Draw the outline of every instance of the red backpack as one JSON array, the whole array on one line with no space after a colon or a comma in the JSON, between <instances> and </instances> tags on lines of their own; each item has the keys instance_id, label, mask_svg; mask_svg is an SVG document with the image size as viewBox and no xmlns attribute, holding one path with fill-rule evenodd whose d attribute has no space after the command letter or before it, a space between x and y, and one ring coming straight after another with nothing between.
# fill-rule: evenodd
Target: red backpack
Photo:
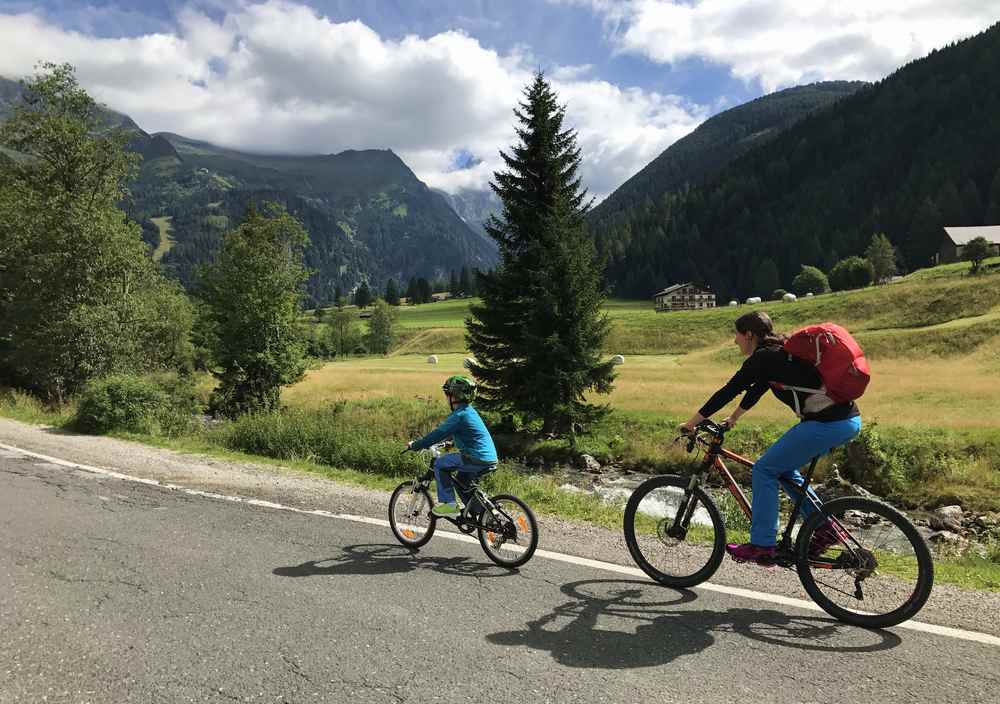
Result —
<instances>
[{"instance_id":1,"label":"red backpack","mask_svg":"<svg viewBox=\"0 0 1000 704\"><path fill-rule=\"evenodd\" d=\"M783 346L786 352L815 366L823 382L823 389L794 389L827 395L835 403L844 403L861 398L870 380L870 369L861 347L845 328L830 322L809 326L795 332L786 340ZM778 387L789 388L779 384L773 384Z\"/></svg>"}]
</instances>

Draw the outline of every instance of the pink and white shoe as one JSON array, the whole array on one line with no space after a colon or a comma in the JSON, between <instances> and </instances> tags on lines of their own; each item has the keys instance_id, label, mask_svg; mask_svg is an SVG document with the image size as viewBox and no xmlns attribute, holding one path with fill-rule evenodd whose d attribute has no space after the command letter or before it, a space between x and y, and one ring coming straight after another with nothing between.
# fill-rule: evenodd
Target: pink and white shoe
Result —
<instances>
[{"instance_id":1,"label":"pink and white shoe","mask_svg":"<svg viewBox=\"0 0 1000 704\"><path fill-rule=\"evenodd\" d=\"M773 568L777 550L774 546L766 547L749 544L728 544L726 548L727 553L737 562L743 563L750 562L768 568Z\"/></svg>"}]
</instances>

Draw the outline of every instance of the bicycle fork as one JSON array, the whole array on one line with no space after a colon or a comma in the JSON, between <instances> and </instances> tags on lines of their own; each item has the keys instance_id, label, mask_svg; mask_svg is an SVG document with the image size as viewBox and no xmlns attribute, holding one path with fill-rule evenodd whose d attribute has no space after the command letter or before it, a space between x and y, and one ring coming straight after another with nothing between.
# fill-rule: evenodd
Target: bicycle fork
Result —
<instances>
[{"instance_id":1,"label":"bicycle fork","mask_svg":"<svg viewBox=\"0 0 1000 704\"><path fill-rule=\"evenodd\" d=\"M677 513L671 526L667 531L668 536L678 539L684 539L689 528L690 523L693 518L697 503L696 490L705 477L705 473L697 474L692 476L684 493L684 497Z\"/></svg>"}]
</instances>

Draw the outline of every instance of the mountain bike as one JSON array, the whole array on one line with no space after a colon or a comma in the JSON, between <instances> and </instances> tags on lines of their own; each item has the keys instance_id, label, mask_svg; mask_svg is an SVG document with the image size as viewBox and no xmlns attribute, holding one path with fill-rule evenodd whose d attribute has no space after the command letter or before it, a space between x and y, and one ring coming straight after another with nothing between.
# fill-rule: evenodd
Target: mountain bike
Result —
<instances>
[{"instance_id":1,"label":"mountain bike","mask_svg":"<svg viewBox=\"0 0 1000 704\"><path fill-rule=\"evenodd\" d=\"M455 525L461 533L470 534L476 532L482 548L491 561L503 567L516 568L528 562L537 548L538 538L537 521L530 507L518 497L504 494L488 496L479 485L479 478L466 480L460 472L450 472L461 508L457 517L437 516L431 513L432 503L429 487L434 478L433 462L441 455L443 443L431 447L430 467L424 474L412 480L403 482L393 491L389 503L389 517L391 530L398 541L408 548L418 549L427 543L433 535L438 520L445 520ZM470 498L466 503L461 500L463 496Z\"/></svg>"},{"instance_id":2,"label":"mountain bike","mask_svg":"<svg viewBox=\"0 0 1000 704\"><path fill-rule=\"evenodd\" d=\"M778 544L775 558L764 565L795 569L806 592L824 611L843 622L869 628L893 626L915 616L929 597L933 584L933 560L924 538L904 515L884 502L858 497L845 497L819 503L807 491L819 457L813 459L800 484L785 480L781 482L794 498L794 505ZM625 507L624 536L634 562L653 580L674 588L690 587L710 579L725 556L726 528L718 505L703 487L712 473L718 473L747 521L752 517L750 503L722 459L752 468L753 462L722 447L727 427L704 419L686 438L688 453L700 448L706 452L698 471L690 478L672 475L655 476L636 488ZM804 501L809 501L816 510L794 531Z\"/></svg>"}]
</instances>

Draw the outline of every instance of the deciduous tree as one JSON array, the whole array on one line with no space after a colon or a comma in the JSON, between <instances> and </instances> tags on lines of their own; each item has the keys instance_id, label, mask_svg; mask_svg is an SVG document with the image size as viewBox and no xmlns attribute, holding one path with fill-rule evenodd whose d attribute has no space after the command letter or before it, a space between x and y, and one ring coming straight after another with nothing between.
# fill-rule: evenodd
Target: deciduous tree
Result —
<instances>
[{"instance_id":1,"label":"deciduous tree","mask_svg":"<svg viewBox=\"0 0 1000 704\"><path fill-rule=\"evenodd\" d=\"M371 316L368 321L369 327L367 339L368 352L385 355L390 351L395 340L397 314L396 310L385 301L378 298L374 303Z\"/></svg>"},{"instance_id":2,"label":"deciduous tree","mask_svg":"<svg viewBox=\"0 0 1000 704\"><path fill-rule=\"evenodd\" d=\"M230 417L249 412L272 411L278 408L281 387L299 380L305 371L305 349L297 324L308 273L302 263L308 236L303 226L280 206L268 203L260 213L251 205L243 224L225 235L216 261L204 270L202 277L203 294L212 314L217 332L215 359L221 369L214 372L219 381L211 403L217 412Z\"/></svg>"},{"instance_id":3,"label":"deciduous tree","mask_svg":"<svg viewBox=\"0 0 1000 704\"><path fill-rule=\"evenodd\" d=\"M71 65L44 64L40 72L24 83L23 99L0 129L0 145L19 156L15 159L0 150L0 372L10 380L56 400L78 391L87 380L115 372L130 372L191 365L192 350L189 335L193 316L191 306L177 285L165 280L146 252L139 225L129 221L118 206L136 169L138 157L124 150L132 134L109 128L92 98L78 85Z\"/></svg>"},{"instance_id":4,"label":"deciduous tree","mask_svg":"<svg viewBox=\"0 0 1000 704\"><path fill-rule=\"evenodd\" d=\"M963 251L963 255L965 259L971 262L970 274L975 274L979 272L983 262L990 254L992 249L988 240L984 237L980 236L969 241L965 246Z\"/></svg>"}]
</instances>

